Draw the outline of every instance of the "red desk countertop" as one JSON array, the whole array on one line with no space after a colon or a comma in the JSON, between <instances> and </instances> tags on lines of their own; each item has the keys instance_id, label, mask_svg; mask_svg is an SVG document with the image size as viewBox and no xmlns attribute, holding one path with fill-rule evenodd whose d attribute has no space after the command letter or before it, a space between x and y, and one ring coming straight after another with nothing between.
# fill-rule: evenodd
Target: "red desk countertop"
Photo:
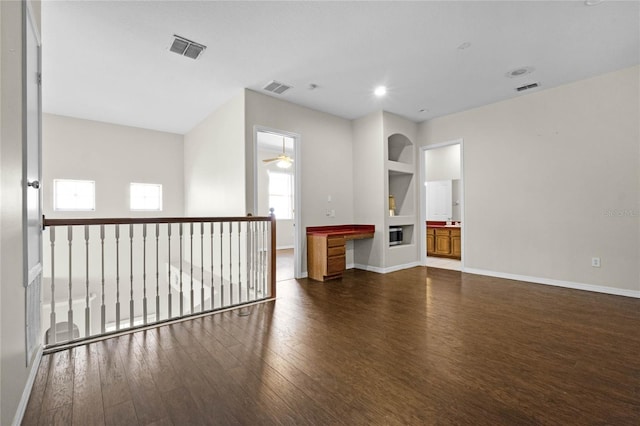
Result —
<instances>
[{"instance_id":1,"label":"red desk countertop","mask_svg":"<svg viewBox=\"0 0 640 426\"><path fill-rule=\"evenodd\" d=\"M307 235L315 235L338 236L343 236L347 237L352 236L368 234L373 234L375 231L375 225L359 225L352 224L348 225L339 225L323 226L307 227L306 230Z\"/></svg>"}]
</instances>

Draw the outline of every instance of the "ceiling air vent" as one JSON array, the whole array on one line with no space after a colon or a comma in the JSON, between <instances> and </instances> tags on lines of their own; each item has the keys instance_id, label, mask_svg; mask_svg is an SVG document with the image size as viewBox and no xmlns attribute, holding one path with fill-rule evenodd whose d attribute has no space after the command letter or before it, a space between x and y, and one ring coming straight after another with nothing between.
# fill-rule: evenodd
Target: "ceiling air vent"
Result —
<instances>
[{"instance_id":1,"label":"ceiling air vent","mask_svg":"<svg viewBox=\"0 0 640 426\"><path fill-rule=\"evenodd\" d=\"M189 58L193 59L197 59L202 53L206 48L206 46L192 41L178 35L174 35L174 40L172 44L169 49L170 51Z\"/></svg>"},{"instance_id":2,"label":"ceiling air vent","mask_svg":"<svg viewBox=\"0 0 640 426\"><path fill-rule=\"evenodd\" d=\"M540 85L537 83L531 83L533 84L524 85L516 88L516 91L520 92L538 87Z\"/></svg>"},{"instance_id":3,"label":"ceiling air vent","mask_svg":"<svg viewBox=\"0 0 640 426\"><path fill-rule=\"evenodd\" d=\"M265 86L262 88L265 90L274 93L278 94L282 94L286 91L292 88L291 87L282 83L278 82L274 80L269 83Z\"/></svg>"}]
</instances>

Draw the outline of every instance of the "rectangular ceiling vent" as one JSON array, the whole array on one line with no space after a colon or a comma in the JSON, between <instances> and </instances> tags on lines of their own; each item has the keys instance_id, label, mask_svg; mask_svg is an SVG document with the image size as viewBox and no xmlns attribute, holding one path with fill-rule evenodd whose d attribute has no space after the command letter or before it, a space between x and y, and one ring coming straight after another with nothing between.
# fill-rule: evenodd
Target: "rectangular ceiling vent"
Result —
<instances>
[{"instance_id":1,"label":"rectangular ceiling vent","mask_svg":"<svg viewBox=\"0 0 640 426\"><path fill-rule=\"evenodd\" d=\"M274 93L279 94L279 95L292 88L291 87L282 83L278 82L274 80L269 83L265 86L262 88L265 90Z\"/></svg>"},{"instance_id":2,"label":"rectangular ceiling vent","mask_svg":"<svg viewBox=\"0 0 640 426\"><path fill-rule=\"evenodd\" d=\"M172 44L169 49L170 51L189 58L193 59L197 59L202 53L206 48L206 46L192 41L178 35L174 35L174 40Z\"/></svg>"},{"instance_id":3,"label":"rectangular ceiling vent","mask_svg":"<svg viewBox=\"0 0 640 426\"><path fill-rule=\"evenodd\" d=\"M531 83L533 84L524 85L516 88L517 91L520 92L538 87L540 85L537 83Z\"/></svg>"}]
</instances>

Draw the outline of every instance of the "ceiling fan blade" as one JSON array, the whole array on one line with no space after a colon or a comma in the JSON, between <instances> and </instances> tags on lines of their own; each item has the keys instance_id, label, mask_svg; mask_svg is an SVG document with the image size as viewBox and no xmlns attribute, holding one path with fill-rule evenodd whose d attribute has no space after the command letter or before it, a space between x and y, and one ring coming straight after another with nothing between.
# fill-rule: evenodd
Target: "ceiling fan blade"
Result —
<instances>
[{"instance_id":1,"label":"ceiling fan blade","mask_svg":"<svg viewBox=\"0 0 640 426\"><path fill-rule=\"evenodd\" d=\"M280 160L281 158L282 157L278 157L274 158L267 159L261 160L266 163L267 163Z\"/></svg>"}]
</instances>

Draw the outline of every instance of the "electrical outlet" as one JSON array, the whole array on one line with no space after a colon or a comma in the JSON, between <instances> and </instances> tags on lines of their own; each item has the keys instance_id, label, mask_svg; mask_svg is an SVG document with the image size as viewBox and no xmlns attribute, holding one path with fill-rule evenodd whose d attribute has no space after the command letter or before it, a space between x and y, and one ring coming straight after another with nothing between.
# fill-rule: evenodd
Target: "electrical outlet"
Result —
<instances>
[{"instance_id":1,"label":"electrical outlet","mask_svg":"<svg viewBox=\"0 0 640 426\"><path fill-rule=\"evenodd\" d=\"M330 217L335 217L335 211L336 210L332 209L330 211Z\"/></svg>"},{"instance_id":2,"label":"electrical outlet","mask_svg":"<svg viewBox=\"0 0 640 426\"><path fill-rule=\"evenodd\" d=\"M601 259L598 257L593 257L591 262L591 266L594 267L599 268L601 265Z\"/></svg>"},{"instance_id":3,"label":"electrical outlet","mask_svg":"<svg viewBox=\"0 0 640 426\"><path fill-rule=\"evenodd\" d=\"M332 202L332 196L330 195L328 195L327 200L327 202L330 202L328 203Z\"/></svg>"}]
</instances>

